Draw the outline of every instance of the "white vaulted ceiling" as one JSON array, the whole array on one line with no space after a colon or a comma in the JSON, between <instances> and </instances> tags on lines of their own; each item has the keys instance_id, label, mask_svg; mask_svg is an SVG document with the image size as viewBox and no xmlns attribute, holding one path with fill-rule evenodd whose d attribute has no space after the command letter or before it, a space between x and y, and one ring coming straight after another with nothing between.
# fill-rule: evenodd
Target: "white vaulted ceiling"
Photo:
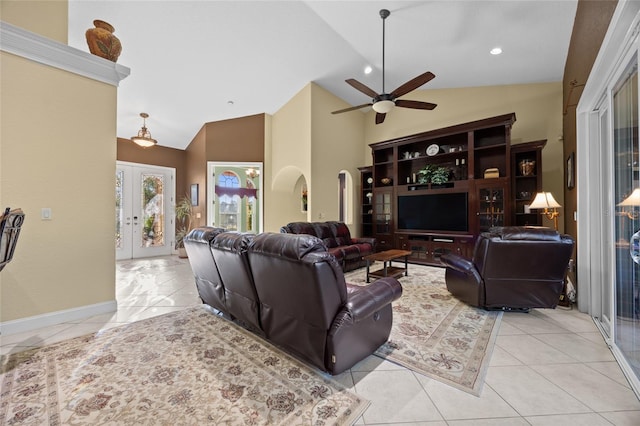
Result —
<instances>
[{"instance_id":1,"label":"white vaulted ceiling","mask_svg":"<svg viewBox=\"0 0 640 426\"><path fill-rule=\"evenodd\" d=\"M437 77L419 89L434 89L561 81L577 5L577 0L443 1L151 1L69 0L69 45L88 51L84 35L94 19L102 19L113 25L124 49L117 62L132 69L130 76L121 82L118 92L117 136L127 138L135 134L142 124L139 112L150 113L147 126L160 145L184 149L204 123L260 113L273 114L309 82L314 82L354 106L372 100L345 83L345 79L354 78L378 92L382 91L382 22L378 10L385 8L392 12L386 23L386 92L427 71L433 72ZM504 53L495 57L488 52L498 45ZM375 71L366 76L363 71L370 64Z\"/></svg>"}]
</instances>

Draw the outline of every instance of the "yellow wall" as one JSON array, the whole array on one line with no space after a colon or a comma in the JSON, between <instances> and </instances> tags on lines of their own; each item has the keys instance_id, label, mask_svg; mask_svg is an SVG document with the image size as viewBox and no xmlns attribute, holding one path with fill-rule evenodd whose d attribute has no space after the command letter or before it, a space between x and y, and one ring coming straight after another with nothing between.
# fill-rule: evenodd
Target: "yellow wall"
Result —
<instances>
[{"instance_id":1,"label":"yellow wall","mask_svg":"<svg viewBox=\"0 0 640 426\"><path fill-rule=\"evenodd\" d=\"M359 185L359 172L356 168L362 164L362 146L364 138L363 115L358 113L333 115L329 112L347 106L343 101L314 83L309 83L285 105L271 117L271 139L266 156L269 167L265 175L265 231L277 232L281 226L294 221L314 221L339 220L338 175L342 170L347 170L351 175L354 185ZM301 210L301 186L306 183L308 191L308 210L305 214ZM355 235L359 228L359 217L354 213L355 222L349 226ZM360 208L352 200L354 210Z\"/></svg>"},{"instance_id":2,"label":"yellow wall","mask_svg":"<svg viewBox=\"0 0 640 426\"><path fill-rule=\"evenodd\" d=\"M307 85L271 117L271 141L267 144L268 150L265 154L265 161L269 166L265 171L264 181L265 199L265 214L264 231L278 232L280 227L290 222L310 220L311 210L313 203L313 195L311 194L308 214L302 213L298 181L303 175L309 187L311 180L311 85Z\"/></svg>"},{"instance_id":3,"label":"yellow wall","mask_svg":"<svg viewBox=\"0 0 640 426\"><path fill-rule=\"evenodd\" d=\"M0 321L4 322L96 304L115 302L114 199L116 148L116 87L2 52L0 58L2 69L0 77L0 207L21 207L26 215L14 259L0 274ZM62 43L67 43L68 12L67 1L0 1L0 19ZM40 220L41 208L51 208L52 220Z\"/></svg>"},{"instance_id":4,"label":"yellow wall","mask_svg":"<svg viewBox=\"0 0 640 426\"><path fill-rule=\"evenodd\" d=\"M371 151L367 144L499 115L516 112L516 121L512 129L512 144L522 143L536 140L547 139L547 144L543 151L543 190L552 192L557 201L564 206L564 171L563 144L559 139L562 134L562 86L560 82L534 84L493 86L454 89L428 90L414 91L405 97L409 99L432 102L439 105L433 111L415 110L403 108L395 108L388 114L384 124L375 125L373 112L366 113L365 123L365 140L363 166L372 164ZM544 225L553 227L553 222L545 219Z\"/></svg>"},{"instance_id":5,"label":"yellow wall","mask_svg":"<svg viewBox=\"0 0 640 426\"><path fill-rule=\"evenodd\" d=\"M65 0L49 0L45 1L25 0L2 0L0 3L0 20L7 22L67 45L68 29L68 2Z\"/></svg>"},{"instance_id":6,"label":"yellow wall","mask_svg":"<svg viewBox=\"0 0 640 426\"><path fill-rule=\"evenodd\" d=\"M348 223L353 236L359 236L360 224L360 208L354 197L359 194L360 174L357 167L362 165L362 143L364 136L364 115L358 112L334 115L329 112L343 108L345 103L318 85L312 84L312 108L311 183L309 190L314 206L311 211L311 219L315 221L320 220L339 220L338 174L344 170L349 172L353 182L354 190L352 194L351 205L354 212L353 218L356 222Z\"/></svg>"},{"instance_id":7,"label":"yellow wall","mask_svg":"<svg viewBox=\"0 0 640 426\"><path fill-rule=\"evenodd\" d=\"M20 207L27 213L13 261L0 274L0 321L6 321L115 300L114 200L116 149L116 87L1 52L2 70L0 89L0 102L2 109L0 120L0 206ZM43 207L52 208L52 220L40 220L40 214Z\"/></svg>"},{"instance_id":8,"label":"yellow wall","mask_svg":"<svg viewBox=\"0 0 640 426\"><path fill-rule=\"evenodd\" d=\"M543 152L543 186L546 191L551 191L559 202L563 205L564 163L562 151L562 95L561 82L551 83L478 87L470 88L414 91L407 98L438 103L438 107L432 111L395 108L381 125L374 125L374 111L364 114L357 112L333 115L329 112L346 107L343 101L313 83L303 89L273 116L272 144L267 155L275 177L272 189L266 188L265 206L269 219L265 224L265 230L277 231L282 225L294 220L336 220L338 216L337 175L343 169L352 172L355 195L360 184L357 166L371 165L372 159L369 144L408 135L508 113L515 112L517 120L512 130L512 145L547 138L547 144ZM300 184L297 180L301 174L305 176L309 190L309 211L307 215L300 213L299 190ZM358 204L355 200L356 219L350 227L353 234L358 235L359 230L357 214ZM265 182L269 182L274 178L268 173ZM553 226L553 222L544 222L548 226Z\"/></svg>"}]
</instances>

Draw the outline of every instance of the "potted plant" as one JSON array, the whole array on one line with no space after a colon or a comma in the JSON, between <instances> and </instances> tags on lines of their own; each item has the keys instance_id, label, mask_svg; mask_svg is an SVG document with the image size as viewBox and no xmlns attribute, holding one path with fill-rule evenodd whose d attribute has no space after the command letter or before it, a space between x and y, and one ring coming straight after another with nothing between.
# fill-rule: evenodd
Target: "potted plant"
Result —
<instances>
[{"instance_id":1,"label":"potted plant","mask_svg":"<svg viewBox=\"0 0 640 426\"><path fill-rule=\"evenodd\" d=\"M179 257L186 258L187 256L186 251L184 248L184 238L191 230L191 226L193 214L193 208L190 196L186 195L175 205L176 225L177 223L176 234L175 247L178 251Z\"/></svg>"},{"instance_id":2,"label":"potted plant","mask_svg":"<svg viewBox=\"0 0 640 426\"><path fill-rule=\"evenodd\" d=\"M449 181L450 170L446 168L441 166L440 167L436 167L433 171L430 179L432 184L436 185L440 185L445 183Z\"/></svg>"},{"instance_id":3,"label":"potted plant","mask_svg":"<svg viewBox=\"0 0 640 426\"><path fill-rule=\"evenodd\" d=\"M432 176L436 167L434 165L428 164L421 169L417 172L418 176L418 182L416 183L422 184L426 184L430 182L432 178Z\"/></svg>"}]
</instances>

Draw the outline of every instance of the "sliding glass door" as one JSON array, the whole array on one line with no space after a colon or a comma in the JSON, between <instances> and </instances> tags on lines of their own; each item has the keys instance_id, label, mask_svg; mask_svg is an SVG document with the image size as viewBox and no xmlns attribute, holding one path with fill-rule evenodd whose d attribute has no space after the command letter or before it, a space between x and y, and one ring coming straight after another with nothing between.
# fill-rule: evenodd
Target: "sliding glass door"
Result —
<instances>
[{"instance_id":1,"label":"sliding glass door","mask_svg":"<svg viewBox=\"0 0 640 426\"><path fill-rule=\"evenodd\" d=\"M640 50L640 2L619 2L576 108L577 154L577 227L578 308L591 314L636 394L640 396L640 153L638 129L639 118L638 57Z\"/></svg>"},{"instance_id":2,"label":"sliding glass door","mask_svg":"<svg viewBox=\"0 0 640 426\"><path fill-rule=\"evenodd\" d=\"M614 183L613 192L616 211L614 224L615 240L614 252L615 264L615 315L614 338L615 345L623 355L636 376L640 377L640 164L638 140L638 77L637 54L633 56L612 89L612 119Z\"/></svg>"}]
</instances>

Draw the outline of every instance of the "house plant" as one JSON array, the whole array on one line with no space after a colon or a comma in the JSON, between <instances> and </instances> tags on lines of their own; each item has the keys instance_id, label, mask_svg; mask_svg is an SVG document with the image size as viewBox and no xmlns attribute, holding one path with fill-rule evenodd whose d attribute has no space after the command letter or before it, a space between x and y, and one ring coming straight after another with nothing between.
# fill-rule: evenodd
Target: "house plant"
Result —
<instances>
[{"instance_id":1,"label":"house plant","mask_svg":"<svg viewBox=\"0 0 640 426\"><path fill-rule=\"evenodd\" d=\"M431 164L427 164L421 169L417 172L418 177L417 182L417 183L422 184L426 184L430 182L431 178L436 167L435 166Z\"/></svg>"},{"instance_id":2,"label":"house plant","mask_svg":"<svg viewBox=\"0 0 640 426\"><path fill-rule=\"evenodd\" d=\"M176 232L175 247L178 251L179 257L186 258L187 256L186 251L184 248L184 237L191 231L191 227L193 214L193 208L192 201L189 195L186 195L178 201L175 207L176 223Z\"/></svg>"},{"instance_id":3,"label":"house plant","mask_svg":"<svg viewBox=\"0 0 640 426\"><path fill-rule=\"evenodd\" d=\"M440 166L435 168L432 173L430 180L432 184L436 185L440 185L445 183L449 181L450 169Z\"/></svg>"},{"instance_id":4,"label":"house plant","mask_svg":"<svg viewBox=\"0 0 640 426\"><path fill-rule=\"evenodd\" d=\"M437 166L431 164L427 164L421 169L417 172L418 176L418 184L424 184L431 183L435 185L440 185L447 182L449 179L450 171L447 167Z\"/></svg>"}]
</instances>

